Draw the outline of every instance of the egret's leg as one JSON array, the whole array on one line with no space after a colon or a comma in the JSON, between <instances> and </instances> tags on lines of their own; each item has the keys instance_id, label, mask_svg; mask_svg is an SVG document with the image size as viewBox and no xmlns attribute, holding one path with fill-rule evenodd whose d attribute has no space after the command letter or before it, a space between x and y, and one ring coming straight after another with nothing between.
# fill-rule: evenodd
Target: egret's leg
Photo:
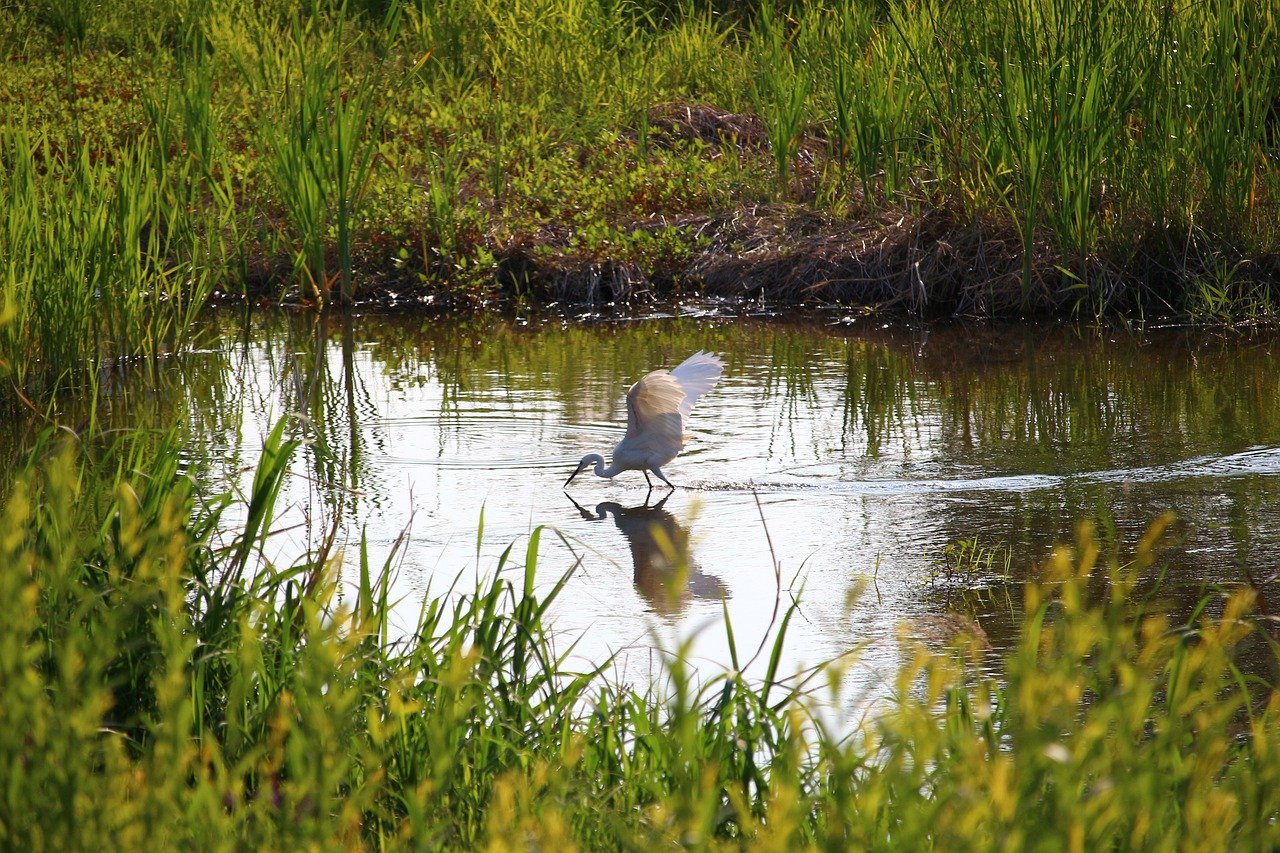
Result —
<instances>
[{"instance_id":1,"label":"egret's leg","mask_svg":"<svg viewBox=\"0 0 1280 853\"><path fill-rule=\"evenodd\" d=\"M667 478L658 467L654 467L649 469L664 483L672 490L676 487Z\"/></svg>"}]
</instances>

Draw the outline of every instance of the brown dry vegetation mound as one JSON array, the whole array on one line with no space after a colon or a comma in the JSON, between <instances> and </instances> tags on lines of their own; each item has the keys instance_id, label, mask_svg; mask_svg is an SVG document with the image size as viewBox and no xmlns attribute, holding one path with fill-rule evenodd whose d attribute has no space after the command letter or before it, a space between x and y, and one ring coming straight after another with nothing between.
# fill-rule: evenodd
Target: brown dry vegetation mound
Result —
<instances>
[{"instance_id":1,"label":"brown dry vegetation mound","mask_svg":"<svg viewBox=\"0 0 1280 853\"><path fill-rule=\"evenodd\" d=\"M1023 288L1022 242L1016 233L979 221L964 221L942 210L921 214L884 212L860 221L841 220L791 205L771 205L740 209L720 216L701 216L663 222L661 227L673 227L686 237L690 253L680 264L657 270L614 261L575 257L571 252L555 252L553 243L526 241L499 253L505 283L539 299L593 303L623 301L693 291L712 296L757 299L788 303L833 303L906 309L914 312L983 315L1061 308L1065 300L1060 261L1046 243L1040 244L1029 287Z\"/></svg>"},{"instance_id":2,"label":"brown dry vegetation mound","mask_svg":"<svg viewBox=\"0 0 1280 853\"><path fill-rule=\"evenodd\" d=\"M691 104L676 102L656 105L647 112L652 140L661 144L677 140L694 141L717 147L726 145L742 148L765 150L768 146L768 138L764 123L757 115L731 113L707 104Z\"/></svg>"}]
</instances>

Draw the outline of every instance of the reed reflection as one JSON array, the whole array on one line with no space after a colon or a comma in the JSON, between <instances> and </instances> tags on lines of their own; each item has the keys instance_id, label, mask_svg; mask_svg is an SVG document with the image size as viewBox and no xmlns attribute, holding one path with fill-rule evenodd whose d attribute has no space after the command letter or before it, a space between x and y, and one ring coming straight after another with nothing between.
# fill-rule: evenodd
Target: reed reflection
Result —
<instances>
[{"instance_id":1,"label":"reed reflection","mask_svg":"<svg viewBox=\"0 0 1280 853\"><path fill-rule=\"evenodd\" d=\"M669 494L653 505L647 503L629 508L612 501L598 503L593 513L568 496L585 519L592 521L611 519L627 541L633 562L633 581L637 591L657 614L667 617L679 615L693 598L716 600L729 597L728 590L719 578L703 572L691 553L688 529L664 508Z\"/></svg>"}]
</instances>

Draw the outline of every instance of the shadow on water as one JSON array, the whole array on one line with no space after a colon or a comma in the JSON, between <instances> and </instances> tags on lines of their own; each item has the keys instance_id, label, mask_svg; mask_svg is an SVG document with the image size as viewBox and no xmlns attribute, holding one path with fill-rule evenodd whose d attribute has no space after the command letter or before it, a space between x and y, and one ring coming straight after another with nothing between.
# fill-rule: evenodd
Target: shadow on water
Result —
<instances>
[{"instance_id":1,"label":"shadow on water","mask_svg":"<svg viewBox=\"0 0 1280 853\"><path fill-rule=\"evenodd\" d=\"M702 571L691 550L689 532L664 506L670 497L670 492L652 506L647 501L639 506L625 507L614 501L598 502L593 513L565 493L584 519L591 521L612 520L628 544L633 567L633 582L636 590L657 614L670 617L679 614L693 598L716 601L729 597L730 592L719 578Z\"/></svg>"}]
</instances>

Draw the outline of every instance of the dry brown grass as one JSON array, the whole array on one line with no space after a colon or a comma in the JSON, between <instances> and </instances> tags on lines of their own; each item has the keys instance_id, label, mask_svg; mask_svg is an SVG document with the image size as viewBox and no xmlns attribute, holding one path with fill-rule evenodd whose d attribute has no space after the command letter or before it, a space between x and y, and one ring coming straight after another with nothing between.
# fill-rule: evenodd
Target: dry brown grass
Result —
<instances>
[{"instance_id":1,"label":"dry brown grass","mask_svg":"<svg viewBox=\"0 0 1280 853\"><path fill-rule=\"evenodd\" d=\"M1044 241L1039 243L1029 287L1023 288L1022 242L1018 234L981 221L965 221L942 210L917 215L904 211L886 212L856 221L837 219L795 205L781 204L744 208L719 216L695 216L665 223L688 237L689 257L677 266L645 270L634 264L574 256L571 251L555 251L557 234L533 234L500 254L504 280L536 298L594 304L671 296L682 292L790 304L847 304L930 314L993 316L1022 312L1041 313L1062 309L1066 301L1059 258Z\"/></svg>"},{"instance_id":2,"label":"dry brown grass","mask_svg":"<svg viewBox=\"0 0 1280 853\"><path fill-rule=\"evenodd\" d=\"M731 113L710 105L674 102L656 105L647 112L650 129L650 141L659 144L670 144L676 141L699 142L716 149L727 146L739 149L767 150L768 138L764 122L757 115Z\"/></svg>"}]
</instances>

